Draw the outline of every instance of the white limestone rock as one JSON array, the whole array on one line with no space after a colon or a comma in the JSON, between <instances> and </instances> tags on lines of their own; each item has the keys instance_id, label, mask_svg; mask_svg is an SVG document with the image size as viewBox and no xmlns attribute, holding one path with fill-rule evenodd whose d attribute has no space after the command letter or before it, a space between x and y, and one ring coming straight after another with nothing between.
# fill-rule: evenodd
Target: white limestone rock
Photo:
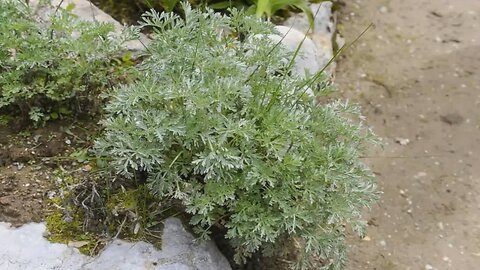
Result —
<instances>
[{"instance_id":1,"label":"white limestone rock","mask_svg":"<svg viewBox=\"0 0 480 270\"><path fill-rule=\"evenodd\" d=\"M0 270L22 270L26 269L45 270L53 269L62 270L90 270L105 269L128 270L142 270L146 269L157 270L230 270L231 268L227 260L211 241L204 244L195 244L193 236L185 230L180 220L175 218L167 218L164 223L164 229L162 237L162 249L158 250L150 244L143 242L136 242L132 243L119 240L114 241L105 247L97 257L90 257L82 254L75 248L65 245L48 242L43 236L45 229L45 224L30 223L18 228L12 228L6 223L0 223Z\"/></svg>"},{"instance_id":2,"label":"white limestone rock","mask_svg":"<svg viewBox=\"0 0 480 270\"><path fill-rule=\"evenodd\" d=\"M280 42L283 47L292 53L296 51L299 45L301 44L298 54L295 59L293 70L296 75L303 76L307 74L314 75L319 69L320 71L321 67L317 60L320 53L317 47L314 43L309 37L305 37L305 34L293 28L284 26L276 26L275 28L279 33L279 35L270 35L269 37L272 41L276 42Z\"/></svg>"},{"instance_id":3,"label":"white limestone rock","mask_svg":"<svg viewBox=\"0 0 480 270\"><path fill-rule=\"evenodd\" d=\"M5 223L0 223L0 269L11 270L38 269L38 270L57 269L70 269L75 270L80 268L89 257L81 254L77 249L68 247L66 245L50 243L42 236L45 230L45 225L32 223L24 225L18 228L10 228L9 224Z\"/></svg>"}]
</instances>

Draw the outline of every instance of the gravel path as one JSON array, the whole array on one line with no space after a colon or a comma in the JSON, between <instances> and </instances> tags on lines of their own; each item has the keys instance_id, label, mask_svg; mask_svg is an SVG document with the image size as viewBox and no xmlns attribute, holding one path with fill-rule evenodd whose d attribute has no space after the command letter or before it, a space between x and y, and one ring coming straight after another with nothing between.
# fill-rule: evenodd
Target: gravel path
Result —
<instances>
[{"instance_id":1,"label":"gravel path","mask_svg":"<svg viewBox=\"0 0 480 270\"><path fill-rule=\"evenodd\" d=\"M337 83L344 96L361 103L368 120L378 135L384 138L384 150L374 150L366 160L378 176L384 193L381 201L369 214L369 225L366 238L361 240L352 236L350 240L351 261L348 270L365 269L442 269L462 270L479 269L480 261L480 25L480 0L449 1L445 0L347 0L340 19L347 40L351 40L372 21L377 27L360 40L339 62L337 73Z\"/></svg>"}]
</instances>

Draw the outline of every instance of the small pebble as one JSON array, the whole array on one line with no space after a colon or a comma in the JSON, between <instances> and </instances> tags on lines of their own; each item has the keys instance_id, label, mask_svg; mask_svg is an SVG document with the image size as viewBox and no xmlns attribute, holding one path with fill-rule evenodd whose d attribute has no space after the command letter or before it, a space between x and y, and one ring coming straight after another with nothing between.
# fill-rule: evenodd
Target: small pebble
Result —
<instances>
[{"instance_id":1,"label":"small pebble","mask_svg":"<svg viewBox=\"0 0 480 270\"><path fill-rule=\"evenodd\" d=\"M395 137L395 142L403 146L405 146L409 144L410 142L411 141L407 138L401 138L397 137L396 139Z\"/></svg>"},{"instance_id":2,"label":"small pebble","mask_svg":"<svg viewBox=\"0 0 480 270\"><path fill-rule=\"evenodd\" d=\"M88 172L92 170L92 166L87 164L88 165L86 165L81 169L84 171Z\"/></svg>"},{"instance_id":3,"label":"small pebble","mask_svg":"<svg viewBox=\"0 0 480 270\"><path fill-rule=\"evenodd\" d=\"M381 6L379 10L381 13L387 13L388 12L388 8L385 6Z\"/></svg>"},{"instance_id":4,"label":"small pebble","mask_svg":"<svg viewBox=\"0 0 480 270\"><path fill-rule=\"evenodd\" d=\"M440 230L443 230L444 228L444 226L442 222L438 222L437 225Z\"/></svg>"},{"instance_id":5,"label":"small pebble","mask_svg":"<svg viewBox=\"0 0 480 270\"><path fill-rule=\"evenodd\" d=\"M415 176L414 174L414 179L417 179L422 178L428 175L427 174L426 172L418 172Z\"/></svg>"}]
</instances>

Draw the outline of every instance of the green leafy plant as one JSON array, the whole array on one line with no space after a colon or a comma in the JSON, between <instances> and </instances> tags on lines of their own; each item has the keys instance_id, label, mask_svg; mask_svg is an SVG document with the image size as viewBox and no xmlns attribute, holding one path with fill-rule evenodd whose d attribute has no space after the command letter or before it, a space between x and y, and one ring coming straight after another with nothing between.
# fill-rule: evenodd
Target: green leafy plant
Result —
<instances>
[{"instance_id":1,"label":"green leafy plant","mask_svg":"<svg viewBox=\"0 0 480 270\"><path fill-rule=\"evenodd\" d=\"M68 115L73 112L85 112L94 108L99 99L97 95L105 89L122 81L132 71L128 66L113 60L120 57L123 50L122 43L133 36L126 33L119 35L114 33L113 25L94 22L79 21L69 11L60 9L43 19L35 14L23 1L6 0L0 2L0 109L12 112L18 109L24 115L29 115L31 120L38 123L50 119L55 119L63 115Z\"/></svg>"},{"instance_id":2,"label":"green leafy plant","mask_svg":"<svg viewBox=\"0 0 480 270\"><path fill-rule=\"evenodd\" d=\"M255 0L251 1L237 0L228 0L224 1L209 3L208 6L214 9L219 10L230 8L246 9L246 13L251 14L255 14L259 17L263 17L266 16L269 20L273 16L281 11L292 9L296 9L300 10L306 14L308 20L311 27L313 27L314 21L314 16L312 11L309 5L307 0Z\"/></svg>"},{"instance_id":3,"label":"green leafy plant","mask_svg":"<svg viewBox=\"0 0 480 270\"><path fill-rule=\"evenodd\" d=\"M313 13L311 9L308 5L308 1L304 0L257 0L256 5L256 15L260 17L265 15L269 18L279 11L291 7L299 9L306 14L307 17L311 26L313 27L314 18Z\"/></svg>"},{"instance_id":4,"label":"green leafy plant","mask_svg":"<svg viewBox=\"0 0 480 270\"><path fill-rule=\"evenodd\" d=\"M344 263L345 253L343 244L345 223L361 231L361 209L376 199L376 187L371 173L359 159L365 143L371 140L371 133L364 126L357 107L338 101L321 104L305 93L312 88L318 96L329 94L329 84L320 73L305 79L291 75L292 55L266 37L274 32L273 25L232 9L230 17L208 10L204 13L184 5L184 19L171 13L148 12L144 17L143 26L154 28L153 43L148 47L149 56L140 67L143 75L136 83L119 87L113 92L102 123L105 129L104 134L96 143L95 151L98 156L108 158L114 172L128 179L144 175L151 193L160 200L170 199L180 203L191 216L190 223L199 235L207 237L213 227L225 230L229 242L236 252L235 259L240 263L256 252L278 255L280 243L295 239L300 251L297 261L299 267L308 267L320 264L325 268L338 268Z\"/></svg>"}]
</instances>

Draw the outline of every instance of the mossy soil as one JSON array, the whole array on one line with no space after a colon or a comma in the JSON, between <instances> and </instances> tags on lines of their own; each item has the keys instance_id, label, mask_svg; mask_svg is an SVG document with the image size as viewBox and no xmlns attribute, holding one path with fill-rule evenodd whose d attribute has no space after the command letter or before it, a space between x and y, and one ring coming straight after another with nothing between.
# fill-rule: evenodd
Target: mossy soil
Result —
<instances>
[{"instance_id":1,"label":"mossy soil","mask_svg":"<svg viewBox=\"0 0 480 270\"><path fill-rule=\"evenodd\" d=\"M0 222L7 222L17 226L31 222L46 222L48 231L47 236L50 241L75 245L81 252L91 255L99 251L107 241L113 237L119 237L126 240L146 240L159 247L161 242L159 237L162 227L161 218L177 214L172 207L166 207L164 212L157 210L158 202L153 199L142 184L131 182L121 184L113 184L108 176L102 177L98 170L96 162L89 157L87 149L93 145L93 140L99 134L98 119L84 119L75 121L70 119L51 121L41 128L32 128L13 118L0 127Z\"/></svg>"}]
</instances>

